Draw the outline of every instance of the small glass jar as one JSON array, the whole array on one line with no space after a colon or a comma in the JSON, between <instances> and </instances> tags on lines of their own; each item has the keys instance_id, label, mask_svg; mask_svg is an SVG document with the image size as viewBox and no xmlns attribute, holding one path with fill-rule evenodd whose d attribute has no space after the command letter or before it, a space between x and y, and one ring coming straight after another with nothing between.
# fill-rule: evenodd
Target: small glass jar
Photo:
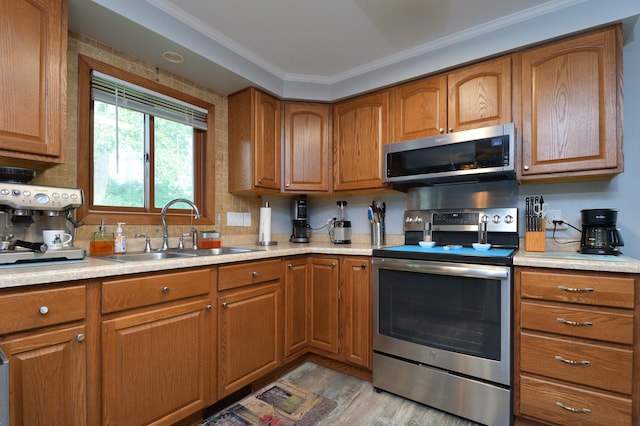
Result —
<instances>
[{"instance_id":1,"label":"small glass jar","mask_svg":"<svg viewBox=\"0 0 640 426\"><path fill-rule=\"evenodd\" d=\"M203 249L214 248L221 248L221 240L219 232L202 232L198 243L198 247Z\"/></svg>"}]
</instances>

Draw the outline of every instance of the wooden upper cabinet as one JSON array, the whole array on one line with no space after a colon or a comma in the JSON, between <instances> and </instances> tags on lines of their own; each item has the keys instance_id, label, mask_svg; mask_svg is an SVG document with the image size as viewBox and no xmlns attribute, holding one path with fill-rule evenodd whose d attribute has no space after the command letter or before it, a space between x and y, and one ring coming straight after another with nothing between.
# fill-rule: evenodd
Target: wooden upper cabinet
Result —
<instances>
[{"instance_id":1,"label":"wooden upper cabinet","mask_svg":"<svg viewBox=\"0 0 640 426\"><path fill-rule=\"evenodd\" d=\"M287 102L284 106L284 143L283 192L327 192L330 188L329 178L331 168L330 145L330 120L331 106L326 104Z\"/></svg>"},{"instance_id":2,"label":"wooden upper cabinet","mask_svg":"<svg viewBox=\"0 0 640 426\"><path fill-rule=\"evenodd\" d=\"M391 143L422 138L440 134L512 122L511 98L512 94L511 67L511 57L507 56L465 67L446 74L437 75L401 85L391 89Z\"/></svg>"},{"instance_id":3,"label":"wooden upper cabinet","mask_svg":"<svg viewBox=\"0 0 640 426\"><path fill-rule=\"evenodd\" d=\"M404 84L391 89L391 143L422 138L437 135L445 132L447 127L447 79L445 75L439 75Z\"/></svg>"},{"instance_id":4,"label":"wooden upper cabinet","mask_svg":"<svg viewBox=\"0 0 640 426\"><path fill-rule=\"evenodd\" d=\"M452 132L512 122L511 100L512 96L511 61L511 56L506 56L465 67L448 73L448 108L447 131Z\"/></svg>"},{"instance_id":5,"label":"wooden upper cabinet","mask_svg":"<svg viewBox=\"0 0 640 426\"><path fill-rule=\"evenodd\" d=\"M229 165L228 171L229 185L229 192L251 194L280 191L281 179L280 159L281 155L281 102L277 99L253 88L249 88L229 96L228 100L229 122L229 138L228 143Z\"/></svg>"},{"instance_id":6,"label":"wooden upper cabinet","mask_svg":"<svg viewBox=\"0 0 640 426\"><path fill-rule=\"evenodd\" d=\"M333 120L333 187L335 191L347 190L374 189L384 187L383 180L384 175L383 152L383 147L388 141L389 103L389 91L385 90L343 101L334 105Z\"/></svg>"},{"instance_id":7,"label":"wooden upper cabinet","mask_svg":"<svg viewBox=\"0 0 640 426\"><path fill-rule=\"evenodd\" d=\"M3 107L0 111L0 156L16 159L23 164L35 163L43 167L47 163L60 163L64 161L64 146L66 129L67 7L67 0L43 0L39 1L15 0L0 0L0 37L3 55L0 61L0 90L3 100Z\"/></svg>"},{"instance_id":8,"label":"wooden upper cabinet","mask_svg":"<svg viewBox=\"0 0 640 426\"><path fill-rule=\"evenodd\" d=\"M522 166L518 171L520 180L544 179L549 180L563 180L608 177L623 171L622 138L622 40L620 27L616 26L529 49L520 54L521 68L522 136Z\"/></svg>"}]
</instances>

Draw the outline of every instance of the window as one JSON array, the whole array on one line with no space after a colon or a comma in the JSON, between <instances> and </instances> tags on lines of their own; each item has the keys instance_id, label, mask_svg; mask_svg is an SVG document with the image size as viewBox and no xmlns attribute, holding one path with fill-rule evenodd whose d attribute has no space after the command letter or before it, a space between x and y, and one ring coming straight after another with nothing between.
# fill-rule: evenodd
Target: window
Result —
<instances>
[{"instance_id":1,"label":"window","mask_svg":"<svg viewBox=\"0 0 640 426\"><path fill-rule=\"evenodd\" d=\"M85 192L85 203L79 215L87 223L99 223L99 217L117 216L117 220L133 224L145 224L158 223L160 210L169 201L176 198L184 198L194 202L206 218L212 217L213 191L213 171L214 157L212 124L213 106L202 101L81 55L79 63L79 108L78 182ZM190 210L186 204L175 204L175 213L185 212L181 219L173 217L172 223L188 223ZM83 170L84 162L80 159L86 159L87 170Z\"/></svg>"}]
</instances>

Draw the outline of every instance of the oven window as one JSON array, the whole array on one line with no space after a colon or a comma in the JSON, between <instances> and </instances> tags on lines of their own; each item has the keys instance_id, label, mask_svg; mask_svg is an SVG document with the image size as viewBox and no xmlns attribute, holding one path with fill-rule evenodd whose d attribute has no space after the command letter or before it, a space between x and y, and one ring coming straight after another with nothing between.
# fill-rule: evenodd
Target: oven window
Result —
<instances>
[{"instance_id":1,"label":"oven window","mask_svg":"<svg viewBox=\"0 0 640 426\"><path fill-rule=\"evenodd\" d=\"M449 276L413 272L379 269L379 304L378 315L379 333L394 338L418 344L494 360L500 360L501 313L500 308L500 280Z\"/></svg>"}]
</instances>

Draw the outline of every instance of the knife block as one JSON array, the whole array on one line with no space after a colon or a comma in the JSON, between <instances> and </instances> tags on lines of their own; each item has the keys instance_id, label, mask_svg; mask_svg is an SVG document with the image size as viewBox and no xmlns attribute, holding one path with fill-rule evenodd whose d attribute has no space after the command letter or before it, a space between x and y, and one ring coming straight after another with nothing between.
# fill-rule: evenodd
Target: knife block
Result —
<instances>
[{"instance_id":1,"label":"knife block","mask_svg":"<svg viewBox=\"0 0 640 426\"><path fill-rule=\"evenodd\" d=\"M545 231L525 231L525 251L540 252L545 252Z\"/></svg>"}]
</instances>

